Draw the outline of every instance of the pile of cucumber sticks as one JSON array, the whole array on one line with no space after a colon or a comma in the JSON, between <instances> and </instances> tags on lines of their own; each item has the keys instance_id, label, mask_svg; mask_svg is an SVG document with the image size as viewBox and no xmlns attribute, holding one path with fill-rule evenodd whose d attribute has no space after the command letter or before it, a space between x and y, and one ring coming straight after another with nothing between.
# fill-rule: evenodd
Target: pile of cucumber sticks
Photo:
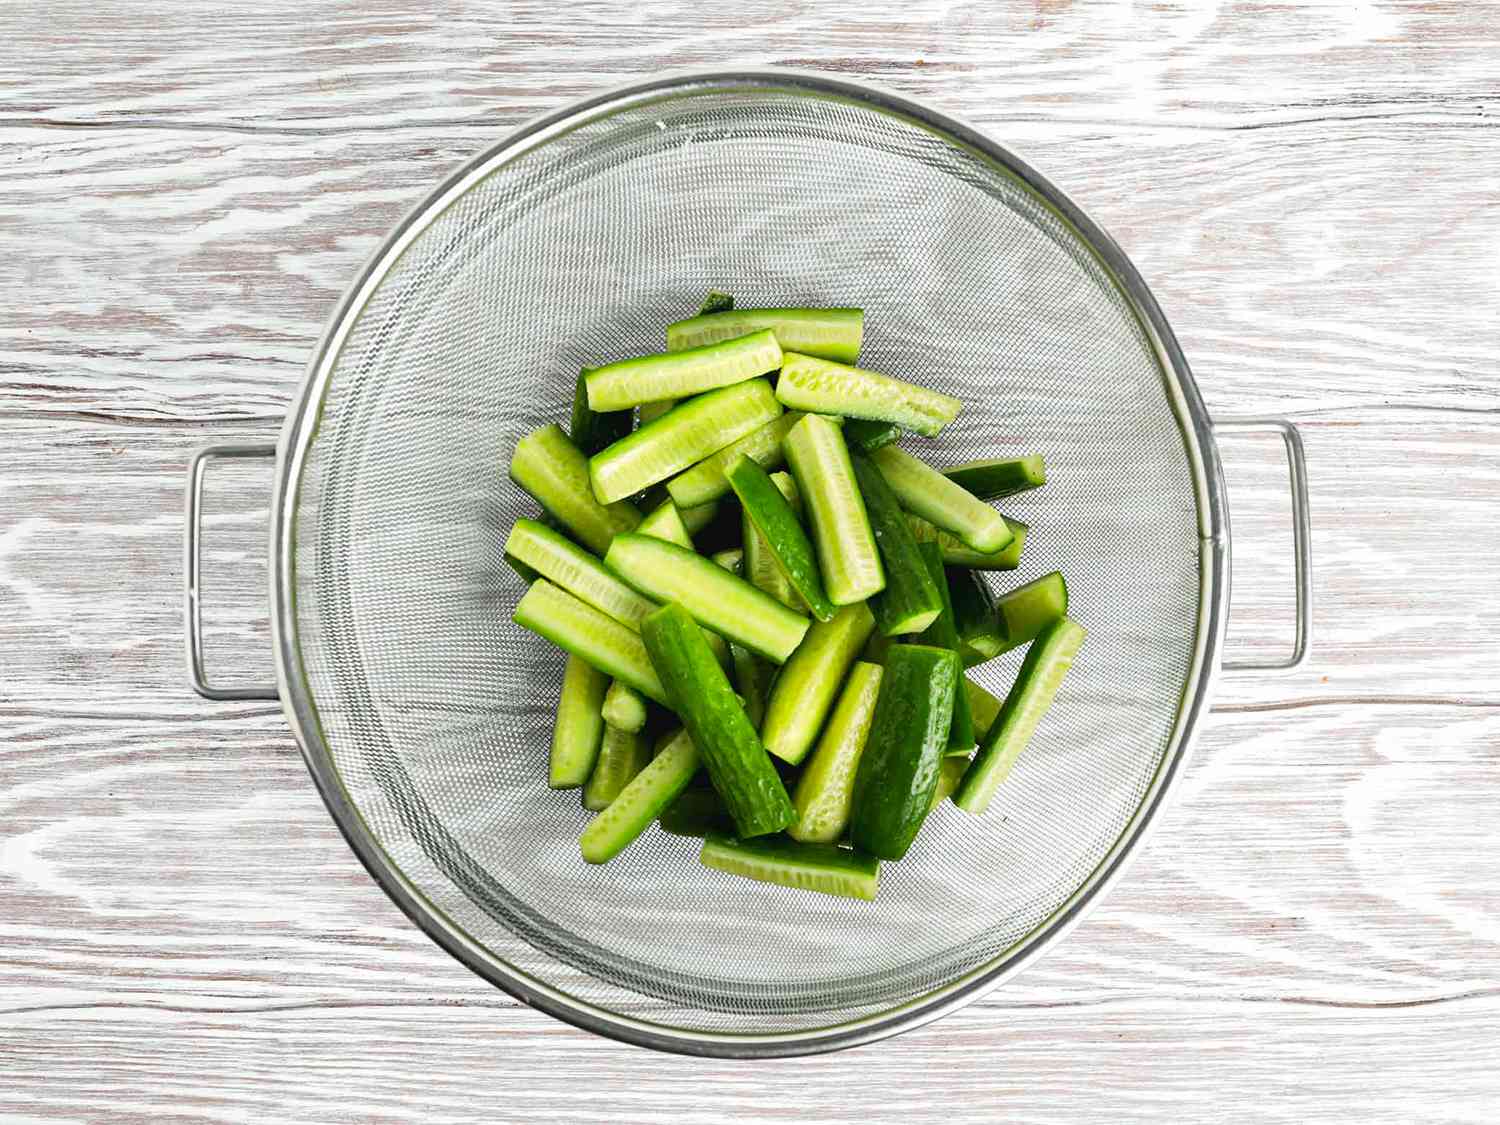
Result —
<instances>
[{"instance_id":1,"label":"pile of cucumber sticks","mask_svg":"<svg viewBox=\"0 0 1500 1125\"><path fill-rule=\"evenodd\" d=\"M733 298L714 291L697 316L667 326L667 352L582 370L568 434L552 423L525 436L515 447L509 473L545 510L541 520L517 519L506 541L507 558L529 584L513 619L568 652L551 748L549 785L583 789L583 805L597 813L579 838L584 860L603 864L657 822L670 833L703 837L703 865L766 882L866 899L876 895L879 861L903 858L929 812L947 796L968 813L982 814L1026 744L1081 645L1085 630L1067 617L1066 582L1055 572L994 598L982 572L1016 568L1027 529L987 503L1045 483L1042 457L974 462L939 472L895 444L904 430L931 438L958 415L959 399L855 366L864 332L861 309L733 309ZM965 677L963 669L1025 644L1031 645L1004 703Z\"/></svg>"}]
</instances>

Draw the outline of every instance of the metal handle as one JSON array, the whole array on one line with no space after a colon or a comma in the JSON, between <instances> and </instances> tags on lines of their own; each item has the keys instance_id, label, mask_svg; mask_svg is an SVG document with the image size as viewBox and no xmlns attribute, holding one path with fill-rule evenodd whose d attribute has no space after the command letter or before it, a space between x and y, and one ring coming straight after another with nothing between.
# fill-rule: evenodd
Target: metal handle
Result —
<instances>
[{"instance_id":1,"label":"metal handle","mask_svg":"<svg viewBox=\"0 0 1500 1125\"><path fill-rule=\"evenodd\" d=\"M185 599L187 653L190 676L194 690L203 697L215 700L276 700L280 697L277 685L241 684L217 686L209 684L204 665L200 595L201 555L201 516L203 477L208 462L219 459L275 458L277 451L275 444L224 444L207 447L195 454L189 465L186 498L185 565Z\"/></svg>"},{"instance_id":2,"label":"metal handle","mask_svg":"<svg viewBox=\"0 0 1500 1125\"><path fill-rule=\"evenodd\" d=\"M1304 448L1300 433L1293 423L1277 418L1246 418L1213 421L1215 432L1277 432L1283 439L1287 452L1292 503L1296 593L1295 641L1291 655L1284 660L1271 662L1245 661L1225 662L1222 666L1225 670L1263 672L1288 671L1300 667L1306 660L1310 645L1312 582L1310 559L1310 512Z\"/></svg>"}]
</instances>

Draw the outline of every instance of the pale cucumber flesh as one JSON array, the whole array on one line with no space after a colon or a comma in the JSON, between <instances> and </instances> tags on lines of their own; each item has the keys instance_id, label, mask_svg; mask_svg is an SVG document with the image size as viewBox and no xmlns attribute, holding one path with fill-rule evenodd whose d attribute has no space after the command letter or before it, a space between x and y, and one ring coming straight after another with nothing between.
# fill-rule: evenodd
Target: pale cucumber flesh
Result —
<instances>
[{"instance_id":1,"label":"pale cucumber flesh","mask_svg":"<svg viewBox=\"0 0 1500 1125\"><path fill-rule=\"evenodd\" d=\"M594 495L602 505L620 500L679 473L779 416L783 411L765 379L754 379L700 395L679 404L666 414L589 458L589 474Z\"/></svg>"},{"instance_id":2,"label":"pale cucumber flesh","mask_svg":"<svg viewBox=\"0 0 1500 1125\"><path fill-rule=\"evenodd\" d=\"M504 548L508 556L612 618L638 631L640 620L657 606L607 569L599 560L556 532L535 521L523 518L516 521L508 537Z\"/></svg>"},{"instance_id":3,"label":"pale cucumber flesh","mask_svg":"<svg viewBox=\"0 0 1500 1125\"><path fill-rule=\"evenodd\" d=\"M860 602L883 589L885 578L874 536L839 427L818 415L807 415L789 430L784 442L786 456L814 535L820 572L830 601L837 606Z\"/></svg>"},{"instance_id":4,"label":"pale cucumber flesh","mask_svg":"<svg viewBox=\"0 0 1500 1125\"><path fill-rule=\"evenodd\" d=\"M640 521L640 512L624 499L636 489L611 497L612 502L600 502L591 485L589 461L555 424L548 424L523 437L516 445L510 464L510 477L541 504L543 508L590 550L603 552L615 534L633 529Z\"/></svg>"},{"instance_id":5,"label":"pale cucumber flesh","mask_svg":"<svg viewBox=\"0 0 1500 1125\"><path fill-rule=\"evenodd\" d=\"M762 330L687 349L629 359L591 369L585 376L589 408L596 412L622 411L644 403L689 397L764 375L781 367L782 350L771 330Z\"/></svg>"},{"instance_id":6,"label":"pale cucumber flesh","mask_svg":"<svg viewBox=\"0 0 1500 1125\"><path fill-rule=\"evenodd\" d=\"M600 710L604 723L609 727L628 732L638 732L645 726L648 716L646 700L639 692L617 679L611 681L604 697Z\"/></svg>"},{"instance_id":7,"label":"pale cucumber flesh","mask_svg":"<svg viewBox=\"0 0 1500 1125\"><path fill-rule=\"evenodd\" d=\"M786 434L804 415L790 410L734 442L668 481L666 486L674 501L683 507L697 506L727 495L731 490L724 469L740 455L749 456L770 471L783 463L782 441Z\"/></svg>"},{"instance_id":8,"label":"pale cucumber flesh","mask_svg":"<svg viewBox=\"0 0 1500 1125\"><path fill-rule=\"evenodd\" d=\"M919 541L933 541L939 545L945 565L961 566L976 570L1005 571L1017 569L1029 529L1027 524L1006 516L1006 522L1013 536L1009 544L998 552L988 553L975 551L947 532L938 529L921 517L908 513L909 521L914 537Z\"/></svg>"},{"instance_id":9,"label":"pale cucumber flesh","mask_svg":"<svg viewBox=\"0 0 1500 1125\"><path fill-rule=\"evenodd\" d=\"M1066 614L1068 603L1066 580L1060 572L1053 572L1005 593L995 600L996 619L1003 645L1000 651L1008 651L1033 640L1048 626Z\"/></svg>"},{"instance_id":10,"label":"pale cucumber flesh","mask_svg":"<svg viewBox=\"0 0 1500 1125\"><path fill-rule=\"evenodd\" d=\"M692 551L645 536L627 534L616 537L605 557L605 565L642 593L662 603L677 602L704 627L757 652L778 663L784 662L801 641L808 628L808 619L786 608L747 582Z\"/></svg>"},{"instance_id":11,"label":"pale cucumber flesh","mask_svg":"<svg viewBox=\"0 0 1500 1125\"><path fill-rule=\"evenodd\" d=\"M604 731L601 707L610 678L576 655L570 655L566 662L549 756L549 787L556 789L576 788L587 781L595 764Z\"/></svg>"},{"instance_id":12,"label":"pale cucumber flesh","mask_svg":"<svg viewBox=\"0 0 1500 1125\"><path fill-rule=\"evenodd\" d=\"M857 359L862 341L863 315L862 310L851 308L764 308L715 311L669 325L666 334L668 351L674 351L732 338L745 333L768 329L773 332L783 349L849 363Z\"/></svg>"},{"instance_id":13,"label":"pale cucumber flesh","mask_svg":"<svg viewBox=\"0 0 1500 1125\"><path fill-rule=\"evenodd\" d=\"M595 864L605 863L627 847L685 790L700 766L699 752L685 731L681 731L664 745L651 762L638 772L613 801L592 820L580 836L580 851L584 861Z\"/></svg>"},{"instance_id":14,"label":"pale cucumber flesh","mask_svg":"<svg viewBox=\"0 0 1500 1125\"><path fill-rule=\"evenodd\" d=\"M842 608L829 622L814 623L775 681L767 707L761 734L767 750L792 765L799 764L813 745L838 694L847 671L875 629L874 617L868 607L862 601Z\"/></svg>"},{"instance_id":15,"label":"pale cucumber flesh","mask_svg":"<svg viewBox=\"0 0 1500 1125\"><path fill-rule=\"evenodd\" d=\"M647 535L692 550L693 542L677 507L671 499L667 499L645 516L635 530L637 534Z\"/></svg>"},{"instance_id":16,"label":"pale cucumber flesh","mask_svg":"<svg viewBox=\"0 0 1500 1125\"><path fill-rule=\"evenodd\" d=\"M638 632L608 616L545 579L537 579L522 597L513 613L513 620L590 664L600 671L623 681L638 691L664 705L668 704L667 693L654 669Z\"/></svg>"},{"instance_id":17,"label":"pale cucumber flesh","mask_svg":"<svg viewBox=\"0 0 1500 1125\"><path fill-rule=\"evenodd\" d=\"M793 803L798 818L786 829L789 836L805 842L835 843L842 837L849 821L855 775L876 705L883 670L879 665L857 661L851 667L838 701L794 790Z\"/></svg>"},{"instance_id":18,"label":"pale cucumber flesh","mask_svg":"<svg viewBox=\"0 0 1500 1125\"><path fill-rule=\"evenodd\" d=\"M956 417L962 405L958 398L879 373L787 350L777 382L777 398L790 409L891 423L929 437L934 436Z\"/></svg>"},{"instance_id":19,"label":"pale cucumber flesh","mask_svg":"<svg viewBox=\"0 0 1500 1125\"><path fill-rule=\"evenodd\" d=\"M609 806L651 759L649 742L644 734L606 726L594 767L583 787L581 799L584 807L592 811L601 811Z\"/></svg>"},{"instance_id":20,"label":"pale cucumber flesh","mask_svg":"<svg viewBox=\"0 0 1500 1125\"><path fill-rule=\"evenodd\" d=\"M842 897L872 901L878 892L878 859L829 844L803 843L773 837L745 840L711 836L706 839L699 860L707 867L763 882Z\"/></svg>"},{"instance_id":21,"label":"pale cucumber flesh","mask_svg":"<svg viewBox=\"0 0 1500 1125\"><path fill-rule=\"evenodd\" d=\"M897 446L887 445L870 455L904 508L928 521L938 528L949 532L974 551L987 554L997 552L1008 545L1013 536L1004 516L934 469Z\"/></svg>"}]
</instances>

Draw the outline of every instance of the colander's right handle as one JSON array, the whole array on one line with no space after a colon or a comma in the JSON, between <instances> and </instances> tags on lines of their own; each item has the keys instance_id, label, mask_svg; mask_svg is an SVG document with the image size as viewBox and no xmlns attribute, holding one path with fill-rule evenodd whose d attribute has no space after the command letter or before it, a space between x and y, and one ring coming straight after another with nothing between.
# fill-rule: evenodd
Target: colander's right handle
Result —
<instances>
[{"instance_id":1,"label":"colander's right handle","mask_svg":"<svg viewBox=\"0 0 1500 1125\"><path fill-rule=\"evenodd\" d=\"M187 654L192 687L203 697L215 700L279 700L279 691L275 684L242 684L214 685L209 682L205 668L200 599L201 569L201 522L203 479L207 465L215 459L275 458L278 448L273 444L221 444L204 448L194 455L189 465L186 499L185 565L185 603Z\"/></svg>"},{"instance_id":2,"label":"colander's right handle","mask_svg":"<svg viewBox=\"0 0 1500 1125\"><path fill-rule=\"evenodd\" d=\"M1277 661L1226 661L1221 667L1231 671L1274 672L1295 670L1304 663L1309 653L1312 597L1312 579L1310 557L1310 509L1304 448L1300 433L1294 423L1278 418L1215 419L1212 426L1216 432L1278 433L1283 439L1287 453L1292 501L1296 596L1295 643L1290 657Z\"/></svg>"}]
</instances>

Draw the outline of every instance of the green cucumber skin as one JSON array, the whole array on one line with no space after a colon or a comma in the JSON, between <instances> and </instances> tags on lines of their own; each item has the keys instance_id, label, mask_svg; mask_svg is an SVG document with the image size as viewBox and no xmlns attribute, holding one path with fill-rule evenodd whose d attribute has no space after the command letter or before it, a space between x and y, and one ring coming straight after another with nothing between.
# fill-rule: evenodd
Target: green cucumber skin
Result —
<instances>
[{"instance_id":1,"label":"green cucumber skin","mask_svg":"<svg viewBox=\"0 0 1500 1125\"><path fill-rule=\"evenodd\" d=\"M666 487L673 500L681 506L691 507L707 503L729 494L732 489L725 474L726 467L740 455L751 457L769 471L781 465L784 459L782 442L786 434L803 416L802 412L788 411L708 457L668 481Z\"/></svg>"},{"instance_id":2,"label":"green cucumber skin","mask_svg":"<svg viewBox=\"0 0 1500 1125\"><path fill-rule=\"evenodd\" d=\"M1067 582L1061 572L1052 572L1003 594L995 603L994 621L1001 652L1009 651L1033 640L1047 627L1066 614L1068 606Z\"/></svg>"},{"instance_id":3,"label":"green cucumber skin","mask_svg":"<svg viewBox=\"0 0 1500 1125\"><path fill-rule=\"evenodd\" d=\"M699 306L698 315L703 316L729 311L733 309L735 304L735 299L733 295L724 291L711 288Z\"/></svg>"},{"instance_id":4,"label":"green cucumber skin","mask_svg":"<svg viewBox=\"0 0 1500 1125\"><path fill-rule=\"evenodd\" d=\"M935 541L940 547L944 564L989 571L1007 571L1017 569L1029 529L1028 525L1011 517L1004 517L1013 536L1010 544L999 552L989 553L976 552L945 531L941 531L922 518L908 512L908 520L917 541Z\"/></svg>"},{"instance_id":5,"label":"green cucumber skin","mask_svg":"<svg viewBox=\"0 0 1500 1125\"><path fill-rule=\"evenodd\" d=\"M589 476L594 497L601 503L615 502L679 473L779 416L783 411L766 379L753 379L693 397L588 459Z\"/></svg>"},{"instance_id":6,"label":"green cucumber skin","mask_svg":"<svg viewBox=\"0 0 1500 1125\"><path fill-rule=\"evenodd\" d=\"M843 607L830 622L813 624L803 642L784 665L773 686L761 728L766 749L781 760L796 766L813 746L827 716L836 700L848 670L875 629L873 614L863 602Z\"/></svg>"},{"instance_id":7,"label":"green cucumber skin","mask_svg":"<svg viewBox=\"0 0 1500 1125\"><path fill-rule=\"evenodd\" d=\"M700 789L689 788L679 795L673 803L663 810L659 817L659 825L663 831L673 835L702 838L711 835L732 836L735 830L734 822L717 793L712 788Z\"/></svg>"},{"instance_id":8,"label":"green cucumber skin","mask_svg":"<svg viewBox=\"0 0 1500 1125\"><path fill-rule=\"evenodd\" d=\"M800 843L782 838L742 840L719 836L708 836L699 857L703 866L768 883L837 896L873 901L878 891L878 859L829 844Z\"/></svg>"},{"instance_id":9,"label":"green cucumber skin","mask_svg":"<svg viewBox=\"0 0 1500 1125\"><path fill-rule=\"evenodd\" d=\"M792 797L797 818L787 831L792 838L805 842L836 843L847 829L852 806L853 785L860 755L867 740L877 701L883 670L880 665L857 661L851 667L838 701L811 757L798 780Z\"/></svg>"},{"instance_id":10,"label":"green cucumber skin","mask_svg":"<svg viewBox=\"0 0 1500 1125\"><path fill-rule=\"evenodd\" d=\"M871 597L870 604L881 635L891 636L924 631L940 615L942 607L940 593L930 574L896 496L873 461L863 452L851 450L851 460L885 571L886 583L885 589Z\"/></svg>"},{"instance_id":11,"label":"green cucumber skin","mask_svg":"<svg viewBox=\"0 0 1500 1125\"><path fill-rule=\"evenodd\" d=\"M533 572L528 584L537 576L544 578L614 619L638 632L640 620L657 606L607 569L600 560L557 532L536 521L520 518L514 524L504 547L508 557ZM582 572L588 580L570 581L577 576L566 574L568 564Z\"/></svg>"},{"instance_id":12,"label":"green cucumber skin","mask_svg":"<svg viewBox=\"0 0 1500 1125\"><path fill-rule=\"evenodd\" d=\"M979 553L990 554L1003 550L1013 538L1013 533L1002 515L924 462L896 446L885 446L871 455L904 508L952 534L971 549Z\"/></svg>"},{"instance_id":13,"label":"green cucumber skin","mask_svg":"<svg viewBox=\"0 0 1500 1125\"><path fill-rule=\"evenodd\" d=\"M698 626L687 610L674 602L649 615L642 624L642 636L653 663L671 695L673 706L707 765L715 788L724 800L741 836L751 837L779 831L789 825L795 815L788 794L722 669L714 658Z\"/></svg>"},{"instance_id":14,"label":"green cucumber skin","mask_svg":"<svg viewBox=\"0 0 1500 1125\"><path fill-rule=\"evenodd\" d=\"M744 511L766 543L773 559L816 619L820 621L831 620L836 610L824 589L814 556L814 548L792 506L760 464L750 458L742 456L726 468L726 475Z\"/></svg>"},{"instance_id":15,"label":"green cucumber skin","mask_svg":"<svg viewBox=\"0 0 1500 1125\"><path fill-rule=\"evenodd\" d=\"M847 363L857 360L862 341L863 311L855 308L764 308L714 312L700 312L699 316L670 324L666 331L667 349L673 351L768 328L775 334L782 348Z\"/></svg>"},{"instance_id":16,"label":"green cucumber skin","mask_svg":"<svg viewBox=\"0 0 1500 1125\"><path fill-rule=\"evenodd\" d=\"M601 715L606 726L619 730L632 733L641 731L648 719L648 711L645 698L633 688L617 679L610 682L600 709Z\"/></svg>"},{"instance_id":17,"label":"green cucumber skin","mask_svg":"<svg viewBox=\"0 0 1500 1125\"><path fill-rule=\"evenodd\" d=\"M583 787L581 801L585 809L598 812L608 807L651 759L649 743L643 734L605 726L602 743L593 769Z\"/></svg>"},{"instance_id":18,"label":"green cucumber skin","mask_svg":"<svg viewBox=\"0 0 1500 1125\"><path fill-rule=\"evenodd\" d=\"M875 421L864 419L847 419L844 425L845 439L851 449L858 448L868 453L899 440L902 432L900 427L893 423Z\"/></svg>"},{"instance_id":19,"label":"green cucumber skin","mask_svg":"<svg viewBox=\"0 0 1500 1125\"><path fill-rule=\"evenodd\" d=\"M667 499L645 516L634 530L636 534L647 535L692 550L693 542L676 505L671 499Z\"/></svg>"},{"instance_id":20,"label":"green cucumber skin","mask_svg":"<svg viewBox=\"0 0 1500 1125\"><path fill-rule=\"evenodd\" d=\"M885 577L864 502L854 476L853 468L839 428L819 415L806 415L788 433L783 443L787 460L813 530L820 570L829 599L836 606L863 601L884 588Z\"/></svg>"},{"instance_id":21,"label":"green cucumber skin","mask_svg":"<svg viewBox=\"0 0 1500 1125\"><path fill-rule=\"evenodd\" d=\"M661 354L637 357L590 369L585 376L588 406L596 412L626 410L649 402L690 397L766 375L781 366L782 350L771 330L763 330L705 345Z\"/></svg>"},{"instance_id":22,"label":"green cucumber skin","mask_svg":"<svg viewBox=\"0 0 1500 1125\"><path fill-rule=\"evenodd\" d=\"M855 778L850 836L856 849L884 859L900 859L905 855L931 806L951 720L959 661L950 650L899 643L889 649L874 718Z\"/></svg>"},{"instance_id":23,"label":"green cucumber skin","mask_svg":"<svg viewBox=\"0 0 1500 1125\"><path fill-rule=\"evenodd\" d=\"M584 456L592 455L630 432L632 424L631 410L599 412L589 408L586 387L586 377L590 369L582 368L577 380L568 436Z\"/></svg>"},{"instance_id":24,"label":"green cucumber skin","mask_svg":"<svg viewBox=\"0 0 1500 1125\"><path fill-rule=\"evenodd\" d=\"M526 435L516 445L509 468L510 478L533 497L556 520L588 549L602 554L615 534L633 529L640 521L641 513L624 499L628 492L614 498L614 503L600 503L590 484L590 460L584 456L556 424L548 424Z\"/></svg>"},{"instance_id":25,"label":"green cucumber skin","mask_svg":"<svg viewBox=\"0 0 1500 1125\"><path fill-rule=\"evenodd\" d=\"M777 384L777 397L788 409L892 423L933 438L957 416L962 405L958 398L876 372L791 351L786 350ZM828 383L843 384L831 388Z\"/></svg>"},{"instance_id":26,"label":"green cucumber skin","mask_svg":"<svg viewBox=\"0 0 1500 1125\"><path fill-rule=\"evenodd\" d=\"M679 602L705 627L758 652L777 663L783 663L799 645L809 626L807 618L791 611L755 587L692 551L645 535L627 534L616 537L605 557L605 565L641 593L660 602Z\"/></svg>"},{"instance_id":27,"label":"green cucumber skin","mask_svg":"<svg viewBox=\"0 0 1500 1125\"><path fill-rule=\"evenodd\" d=\"M1042 455L1035 454L1015 459L972 461L944 470L944 475L983 501L995 501L1039 487L1046 483L1045 464Z\"/></svg>"},{"instance_id":28,"label":"green cucumber skin","mask_svg":"<svg viewBox=\"0 0 1500 1125\"><path fill-rule=\"evenodd\" d=\"M986 811L994 795L1029 742L1045 710L1051 705L1054 695L1043 682L1045 666L1057 661L1066 661L1069 666L1084 640L1085 630L1070 618L1062 617L1047 628L1032 642L1000 711L953 797L954 802L966 811L979 816Z\"/></svg>"},{"instance_id":29,"label":"green cucumber skin","mask_svg":"<svg viewBox=\"0 0 1500 1125\"><path fill-rule=\"evenodd\" d=\"M994 598L981 573L968 568L946 567L945 576L962 658L968 667L992 658L1003 650L1003 641L996 622Z\"/></svg>"},{"instance_id":30,"label":"green cucumber skin","mask_svg":"<svg viewBox=\"0 0 1500 1125\"><path fill-rule=\"evenodd\" d=\"M943 609L940 615L919 638L919 642L951 651L958 657L960 645L955 626L953 610L948 594L940 551L936 544L926 543L918 546L924 562L938 587ZM961 661L957 665L954 684L955 692L947 750L968 752L976 743L975 732L965 693L961 689L963 677L963 667Z\"/></svg>"},{"instance_id":31,"label":"green cucumber skin","mask_svg":"<svg viewBox=\"0 0 1500 1125\"><path fill-rule=\"evenodd\" d=\"M700 755L692 739L682 730L666 742L651 761L630 781L616 798L588 824L579 839L580 852L586 863L597 864L608 862L632 843L688 787L701 764Z\"/></svg>"},{"instance_id":32,"label":"green cucumber skin","mask_svg":"<svg viewBox=\"0 0 1500 1125\"><path fill-rule=\"evenodd\" d=\"M600 671L623 681L636 690L660 703L668 704L667 692L656 673L638 633L544 579L537 579L520 599L513 613L513 620L595 667Z\"/></svg>"},{"instance_id":33,"label":"green cucumber skin","mask_svg":"<svg viewBox=\"0 0 1500 1125\"><path fill-rule=\"evenodd\" d=\"M595 765L604 731L601 709L609 678L577 655L569 655L565 667L549 756L549 787L556 789L576 788L587 781Z\"/></svg>"}]
</instances>

